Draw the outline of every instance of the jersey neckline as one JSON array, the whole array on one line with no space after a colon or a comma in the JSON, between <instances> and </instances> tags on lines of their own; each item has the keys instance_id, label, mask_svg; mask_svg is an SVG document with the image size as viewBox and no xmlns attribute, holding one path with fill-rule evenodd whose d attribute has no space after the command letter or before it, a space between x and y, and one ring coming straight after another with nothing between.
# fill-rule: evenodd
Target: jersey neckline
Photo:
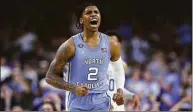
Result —
<instances>
[{"instance_id":1,"label":"jersey neckline","mask_svg":"<svg viewBox=\"0 0 193 112\"><path fill-rule=\"evenodd\" d=\"M100 32L99 36L100 40L99 38L99 45L98 43L97 47L92 48L87 45L83 39L83 33L84 32L80 33L80 39L87 48L91 50L97 50L99 47L100 49L102 38L100 31L99 34Z\"/></svg>"}]
</instances>

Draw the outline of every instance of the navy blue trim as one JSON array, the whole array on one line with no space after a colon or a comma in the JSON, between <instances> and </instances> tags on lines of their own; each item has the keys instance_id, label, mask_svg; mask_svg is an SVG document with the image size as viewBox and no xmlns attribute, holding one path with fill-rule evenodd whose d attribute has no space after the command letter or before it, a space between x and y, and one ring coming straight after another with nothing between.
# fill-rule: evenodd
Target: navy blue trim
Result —
<instances>
[{"instance_id":1,"label":"navy blue trim","mask_svg":"<svg viewBox=\"0 0 193 112\"><path fill-rule=\"evenodd\" d=\"M100 41L98 45L96 46L98 47L92 48L91 48L87 45L83 39L83 33L78 34L80 35L80 37L79 35L80 39L87 48L92 51L96 51L96 50L100 49L101 45L103 40L102 39L101 33L99 31L99 36L100 40L98 41Z\"/></svg>"},{"instance_id":2,"label":"navy blue trim","mask_svg":"<svg viewBox=\"0 0 193 112\"><path fill-rule=\"evenodd\" d=\"M106 91L107 98L108 96L109 100L109 103L110 101L109 106L109 112L111 108L111 98Z\"/></svg>"}]
</instances>

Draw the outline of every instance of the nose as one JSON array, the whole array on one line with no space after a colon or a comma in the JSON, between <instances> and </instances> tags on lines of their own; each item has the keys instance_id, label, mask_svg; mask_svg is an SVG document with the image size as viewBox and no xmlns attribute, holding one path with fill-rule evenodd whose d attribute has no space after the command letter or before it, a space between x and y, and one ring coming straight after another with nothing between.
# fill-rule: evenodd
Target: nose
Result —
<instances>
[{"instance_id":1,"label":"nose","mask_svg":"<svg viewBox=\"0 0 193 112\"><path fill-rule=\"evenodd\" d=\"M97 14L93 11L91 14L91 16L95 16Z\"/></svg>"}]
</instances>

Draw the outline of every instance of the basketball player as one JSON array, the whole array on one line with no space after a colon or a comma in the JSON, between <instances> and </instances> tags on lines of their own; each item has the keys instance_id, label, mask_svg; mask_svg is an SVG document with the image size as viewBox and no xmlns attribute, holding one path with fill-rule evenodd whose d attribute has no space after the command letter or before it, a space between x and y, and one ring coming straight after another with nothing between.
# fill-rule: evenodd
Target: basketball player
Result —
<instances>
[{"instance_id":1,"label":"basketball player","mask_svg":"<svg viewBox=\"0 0 193 112\"><path fill-rule=\"evenodd\" d=\"M117 75L112 73L114 73L114 72L112 68L111 62L110 62L108 70L109 84L109 91L107 92L108 94L111 98L111 110L114 111L125 111L125 109L124 105L122 105L118 106L113 100L113 94L116 93L115 79L114 75ZM128 91L128 90L124 88L123 90L124 98L124 99L128 99L133 100L134 105L136 110L139 110L140 106L140 100L138 96L133 93ZM108 31L104 34L106 34L112 39L120 43L120 44L122 43L122 39L121 37L116 31L112 30L110 31ZM66 80L69 69L69 64L66 64L65 67L63 75L64 75L64 80ZM127 66L126 62L122 60L123 64L124 71L126 71L127 67ZM67 104L68 104L68 99L66 99L66 104ZM66 110L67 112L68 110L67 105L66 105ZM67 97L69 93L70 92L67 92Z\"/></svg>"},{"instance_id":2,"label":"basketball player","mask_svg":"<svg viewBox=\"0 0 193 112\"><path fill-rule=\"evenodd\" d=\"M124 105L120 105L120 106L115 103L112 98L113 98L113 95L116 91L116 87L115 82L116 84L115 79L116 81L115 77L116 79L115 75L117 75L113 73L115 73L111 64L113 63L111 61L108 69L109 83L109 91L107 92L108 94L111 98L112 111L125 111L125 109ZM136 110L139 110L140 106L140 100L138 96L124 88L123 89L124 99L128 99L133 100L133 104L134 104ZM106 34L112 39L116 41L121 44L122 43L122 39L121 37L116 31L112 30L111 31L107 31ZM127 68L127 64L123 61L122 60L123 64L124 70L125 72Z\"/></svg>"},{"instance_id":3,"label":"basketball player","mask_svg":"<svg viewBox=\"0 0 193 112\"><path fill-rule=\"evenodd\" d=\"M46 76L46 82L51 85L57 88L69 91L69 95L66 97L69 99L68 106L69 111L86 111L101 110L108 111L110 108L110 99L107 94L108 88L108 81L107 72L110 60L113 62L112 66L116 72L116 87L118 88L116 92L113 96L113 101L118 105L124 104L123 95L123 89L125 81L124 77L124 71L120 55L120 50L121 52L120 46L117 42L111 39L106 35L98 31L99 26L101 21L101 16L99 11L95 4L85 4L78 10L80 11L76 13L79 21L79 25L83 30L83 32L73 36L61 45L58 50L54 59L51 63ZM63 69L67 62L69 65L69 72L68 81L63 80L62 75Z\"/></svg>"}]
</instances>

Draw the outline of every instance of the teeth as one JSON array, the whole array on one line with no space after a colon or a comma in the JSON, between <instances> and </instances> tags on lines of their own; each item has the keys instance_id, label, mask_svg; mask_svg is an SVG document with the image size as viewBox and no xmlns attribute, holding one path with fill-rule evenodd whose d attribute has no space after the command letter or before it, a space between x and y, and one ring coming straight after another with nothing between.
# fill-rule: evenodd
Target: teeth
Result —
<instances>
[{"instance_id":1,"label":"teeth","mask_svg":"<svg viewBox=\"0 0 193 112\"><path fill-rule=\"evenodd\" d=\"M97 21L97 19L91 19L91 21Z\"/></svg>"}]
</instances>

